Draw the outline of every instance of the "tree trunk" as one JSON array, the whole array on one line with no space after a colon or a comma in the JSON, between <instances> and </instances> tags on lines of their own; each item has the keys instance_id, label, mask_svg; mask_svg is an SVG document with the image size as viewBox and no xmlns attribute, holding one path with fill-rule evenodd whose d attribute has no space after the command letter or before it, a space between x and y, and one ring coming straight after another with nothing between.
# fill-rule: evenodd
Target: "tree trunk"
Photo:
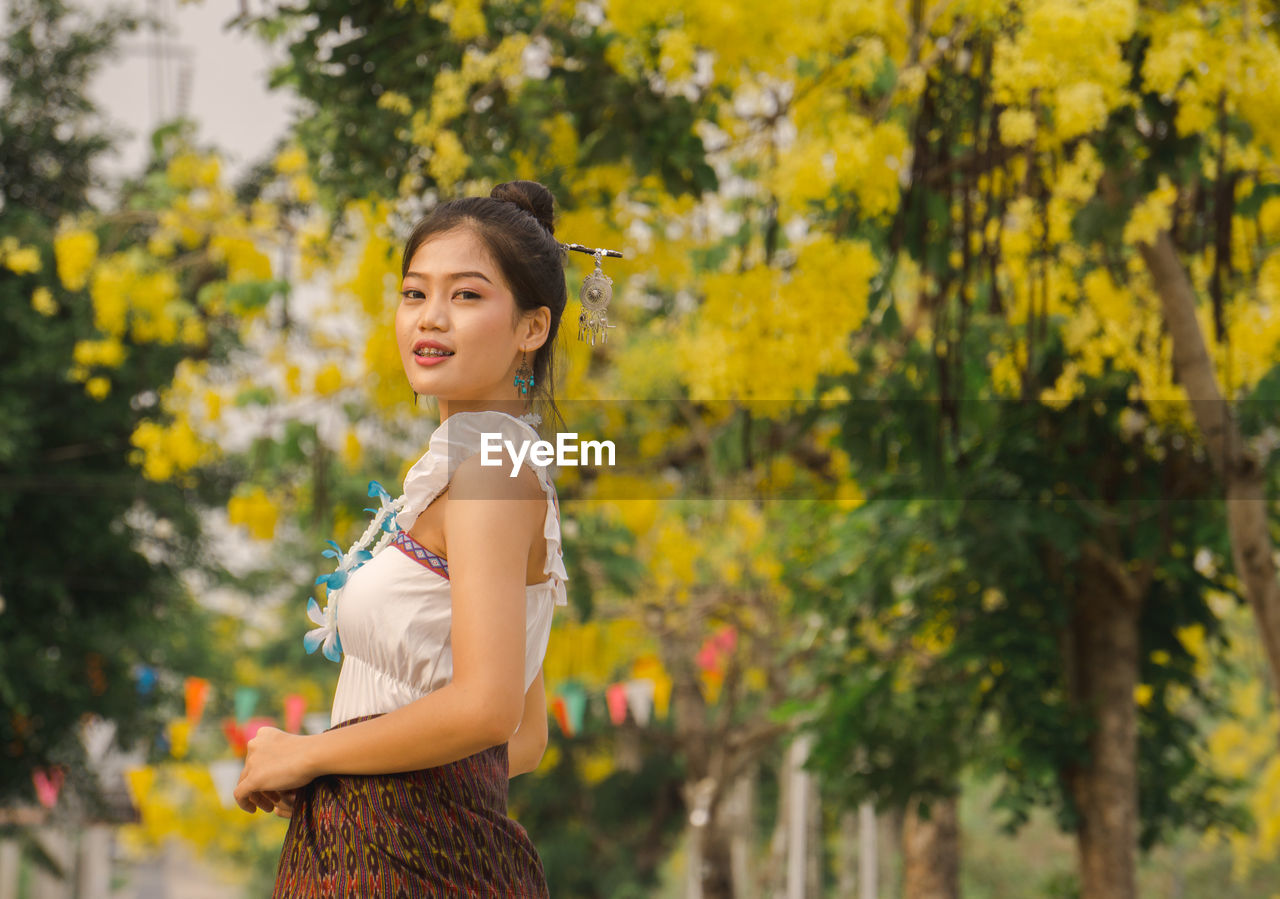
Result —
<instances>
[{"instance_id":1,"label":"tree trunk","mask_svg":"<svg viewBox=\"0 0 1280 899\"><path fill-rule=\"evenodd\" d=\"M825 862L824 855L825 835L824 818L817 776L810 775L807 779L808 799L806 803L807 820L806 824L805 895L817 899L824 896L824 880Z\"/></svg>"},{"instance_id":2,"label":"tree trunk","mask_svg":"<svg viewBox=\"0 0 1280 899\"><path fill-rule=\"evenodd\" d=\"M753 899L757 896L758 878L753 861L756 843L755 814L755 780L758 766L753 762L743 774L738 777L730 793L730 807L729 818L731 867L735 899Z\"/></svg>"},{"instance_id":3,"label":"tree trunk","mask_svg":"<svg viewBox=\"0 0 1280 899\"><path fill-rule=\"evenodd\" d=\"M1087 553L1081 562L1081 577L1071 628L1071 658L1067 659L1073 702L1096 722L1088 740L1088 764L1068 772L1068 781L1078 815L1077 838L1082 891L1080 899L1136 899L1136 867L1138 819L1137 753L1138 742L1135 694L1139 669L1139 621L1142 594L1133 582L1117 583L1118 570L1104 566L1099 559Z\"/></svg>"},{"instance_id":4,"label":"tree trunk","mask_svg":"<svg viewBox=\"0 0 1280 899\"><path fill-rule=\"evenodd\" d=\"M707 828L703 845L703 859L704 863L701 894L704 899L735 899L732 872L731 832L721 820Z\"/></svg>"},{"instance_id":5,"label":"tree trunk","mask_svg":"<svg viewBox=\"0 0 1280 899\"><path fill-rule=\"evenodd\" d=\"M1267 507L1264 494L1265 474L1256 455L1247 449L1228 402L1224 398L1195 313L1196 303L1193 289L1167 232L1161 231L1153 244L1140 247L1161 301L1166 324L1172 339L1174 369L1190 400L1194 416L1214 466L1224 478L1227 516L1234 566L1252 608L1269 662L1273 686L1280 696L1280 588L1267 521Z\"/></svg>"},{"instance_id":6,"label":"tree trunk","mask_svg":"<svg viewBox=\"0 0 1280 899\"><path fill-rule=\"evenodd\" d=\"M878 823L874 805L870 802L864 802L859 809L859 899L877 899L879 892L878 882L879 878Z\"/></svg>"},{"instance_id":7,"label":"tree trunk","mask_svg":"<svg viewBox=\"0 0 1280 899\"><path fill-rule=\"evenodd\" d=\"M903 821L902 844L904 878L903 883L903 899L960 899L959 873L960 838L956 799L932 799L929 804L929 817L924 817L918 803L913 800L909 805Z\"/></svg>"},{"instance_id":8,"label":"tree trunk","mask_svg":"<svg viewBox=\"0 0 1280 899\"><path fill-rule=\"evenodd\" d=\"M12 837L0 838L0 899L17 899L19 883L19 872L21 861L21 852L18 842Z\"/></svg>"},{"instance_id":9,"label":"tree trunk","mask_svg":"<svg viewBox=\"0 0 1280 899\"><path fill-rule=\"evenodd\" d=\"M786 811L790 802L790 767L787 761L790 754L789 748L777 770L777 807L767 860L765 873L762 879L762 894L776 898L784 893L786 881L787 817Z\"/></svg>"},{"instance_id":10,"label":"tree trunk","mask_svg":"<svg viewBox=\"0 0 1280 899\"><path fill-rule=\"evenodd\" d=\"M856 899L857 878L858 824L858 816L856 811L849 809L841 812L838 821L837 878L836 895L837 899Z\"/></svg>"},{"instance_id":11,"label":"tree trunk","mask_svg":"<svg viewBox=\"0 0 1280 899\"><path fill-rule=\"evenodd\" d=\"M803 733L792 742L786 756L786 766L789 771L788 800L785 809L787 821L786 899L803 899L810 894L808 881L810 832L810 811L814 792L811 787L811 775L803 767L808 757L811 744L811 736Z\"/></svg>"}]
</instances>

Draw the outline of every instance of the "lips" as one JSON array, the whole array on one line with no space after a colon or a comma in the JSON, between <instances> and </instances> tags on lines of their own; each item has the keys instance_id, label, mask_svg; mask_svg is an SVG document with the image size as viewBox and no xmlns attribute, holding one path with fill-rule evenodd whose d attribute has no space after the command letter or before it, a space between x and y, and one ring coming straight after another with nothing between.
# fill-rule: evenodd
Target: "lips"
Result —
<instances>
[{"instance_id":1,"label":"lips","mask_svg":"<svg viewBox=\"0 0 1280 899\"><path fill-rule=\"evenodd\" d=\"M412 351L415 356L421 359L438 358L445 358L454 355L454 351L437 342L424 340L415 343Z\"/></svg>"}]
</instances>

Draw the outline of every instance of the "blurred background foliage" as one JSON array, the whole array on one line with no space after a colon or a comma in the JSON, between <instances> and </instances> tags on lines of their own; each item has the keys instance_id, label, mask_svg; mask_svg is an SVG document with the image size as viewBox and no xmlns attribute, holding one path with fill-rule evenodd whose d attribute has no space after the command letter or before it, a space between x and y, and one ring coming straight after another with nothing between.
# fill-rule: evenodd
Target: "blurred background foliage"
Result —
<instances>
[{"instance_id":1,"label":"blurred background foliage","mask_svg":"<svg viewBox=\"0 0 1280 899\"><path fill-rule=\"evenodd\" d=\"M115 722L141 821L125 832L138 853L174 834L246 873L249 895L271 880L282 825L222 808L209 765L231 762L255 711L325 710L337 669L300 645L324 539L347 545L364 527L369 479L396 486L434 428L434 411L410 408L390 329L401 237L437 201L532 177L556 192L560 239L617 248L613 340L588 346L566 321L558 395L571 427L633 451L628 470L563 470L559 479L572 606L554 630L545 668L556 728L540 770L512 782L511 811L534 833L554 896L782 895L799 789L809 797L802 873L810 894L852 894L858 808L874 810L896 861L882 888L908 897L1205 895L1263 897L1280 836L1278 515L1280 208L1276 165L1280 54L1274 4L1035 0L569 3L558 0L244 2L229 24L283 51L270 83L303 103L282 144L234 184L190 121L158 129L147 168L122 184L100 184L93 163L111 141L85 97L85 81L132 19L77 19L60 0L14 0L5 27L0 147L1 526L7 547L0 559L0 796L30 803L37 773L67 769L76 795L96 792L77 732L85 715ZM191 677L213 686L207 704L191 702Z\"/></svg>"}]
</instances>

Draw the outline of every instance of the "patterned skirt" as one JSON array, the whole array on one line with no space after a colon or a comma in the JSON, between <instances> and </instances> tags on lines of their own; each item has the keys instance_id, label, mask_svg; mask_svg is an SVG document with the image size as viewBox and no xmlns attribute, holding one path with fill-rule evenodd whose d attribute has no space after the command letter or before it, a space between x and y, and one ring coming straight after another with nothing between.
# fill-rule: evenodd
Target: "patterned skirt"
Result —
<instances>
[{"instance_id":1,"label":"patterned skirt","mask_svg":"<svg viewBox=\"0 0 1280 899\"><path fill-rule=\"evenodd\" d=\"M272 899L347 899L352 896L383 899L418 899L424 897L513 897L542 899L549 896L541 861L525 829L507 814L508 756L505 742L447 765L394 774L321 776L297 792L277 871ZM377 716L369 715L336 725L340 727Z\"/></svg>"}]
</instances>

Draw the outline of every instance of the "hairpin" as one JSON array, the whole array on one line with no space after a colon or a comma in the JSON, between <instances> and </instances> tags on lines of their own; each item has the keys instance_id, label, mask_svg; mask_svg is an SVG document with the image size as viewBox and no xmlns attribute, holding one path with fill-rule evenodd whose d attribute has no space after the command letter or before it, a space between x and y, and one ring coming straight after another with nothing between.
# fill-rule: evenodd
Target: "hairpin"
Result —
<instances>
[{"instance_id":1,"label":"hairpin","mask_svg":"<svg viewBox=\"0 0 1280 899\"><path fill-rule=\"evenodd\" d=\"M603 344L607 335L607 329L617 327L607 323L607 308L612 296L612 280L602 271L602 259L606 256L623 258L623 254L618 251L601 248L594 249L578 244L561 244L563 251L572 250L592 255L595 260L595 268L584 280L579 294L584 309L580 312L578 339L583 341L585 332L588 336L593 347L597 334Z\"/></svg>"}]
</instances>

